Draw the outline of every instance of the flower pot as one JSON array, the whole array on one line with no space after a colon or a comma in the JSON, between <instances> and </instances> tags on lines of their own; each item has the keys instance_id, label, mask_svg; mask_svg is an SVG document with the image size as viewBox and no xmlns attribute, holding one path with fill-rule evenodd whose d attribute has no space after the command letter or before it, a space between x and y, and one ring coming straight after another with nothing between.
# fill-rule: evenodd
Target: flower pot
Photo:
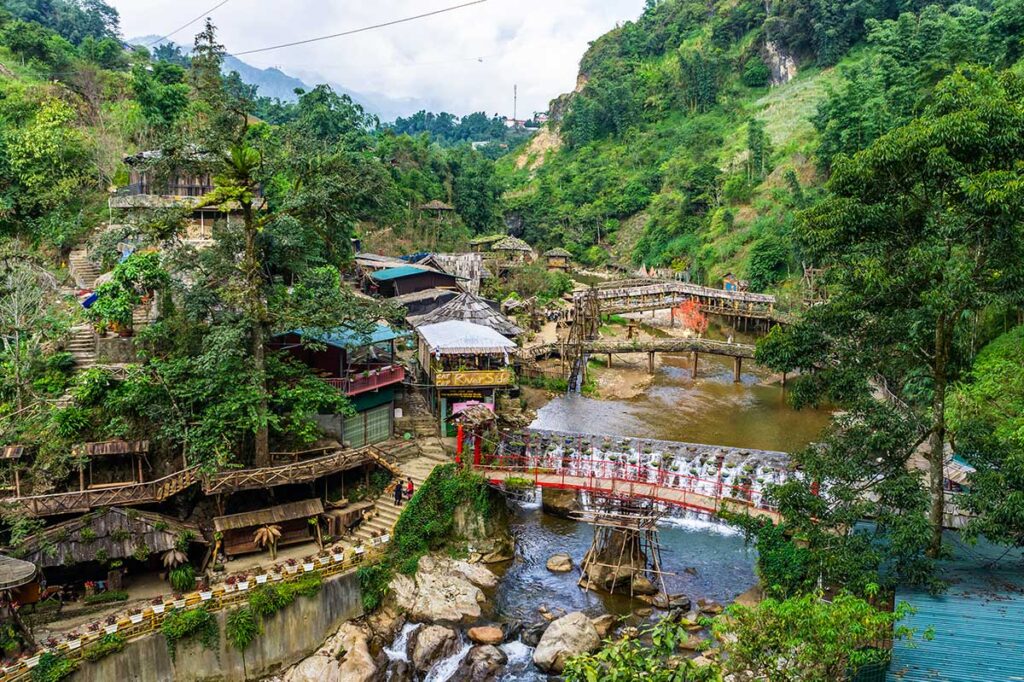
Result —
<instances>
[{"instance_id":1,"label":"flower pot","mask_svg":"<svg viewBox=\"0 0 1024 682\"><path fill-rule=\"evenodd\" d=\"M293 574L297 573L298 569L298 565L288 565L285 570L289 574Z\"/></svg>"},{"instance_id":2,"label":"flower pot","mask_svg":"<svg viewBox=\"0 0 1024 682\"><path fill-rule=\"evenodd\" d=\"M262 584L266 583L268 579L268 575L260 575L256 577L256 583L258 584Z\"/></svg>"},{"instance_id":3,"label":"flower pot","mask_svg":"<svg viewBox=\"0 0 1024 682\"><path fill-rule=\"evenodd\" d=\"M114 624L105 626L104 629L105 634L112 634L116 633L118 629L118 625L116 623Z\"/></svg>"},{"instance_id":4,"label":"flower pot","mask_svg":"<svg viewBox=\"0 0 1024 682\"><path fill-rule=\"evenodd\" d=\"M69 650L76 650L80 648L82 643L80 639L76 639L68 642L68 646Z\"/></svg>"},{"instance_id":5,"label":"flower pot","mask_svg":"<svg viewBox=\"0 0 1024 682\"><path fill-rule=\"evenodd\" d=\"M243 591L247 590L249 587L249 581L242 581L237 584L237 586L238 590Z\"/></svg>"},{"instance_id":6,"label":"flower pot","mask_svg":"<svg viewBox=\"0 0 1024 682\"><path fill-rule=\"evenodd\" d=\"M305 572L309 572L314 570L314 565L312 562L308 562L303 564L303 569Z\"/></svg>"},{"instance_id":7,"label":"flower pot","mask_svg":"<svg viewBox=\"0 0 1024 682\"><path fill-rule=\"evenodd\" d=\"M164 613L165 609L165 604L161 604L157 605L153 605L152 608L154 614L160 614Z\"/></svg>"},{"instance_id":8,"label":"flower pot","mask_svg":"<svg viewBox=\"0 0 1024 682\"><path fill-rule=\"evenodd\" d=\"M186 604L186 601L183 597L182 599L176 600L172 603L174 608L176 609L180 609L184 608Z\"/></svg>"},{"instance_id":9,"label":"flower pot","mask_svg":"<svg viewBox=\"0 0 1024 682\"><path fill-rule=\"evenodd\" d=\"M333 556L334 561L337 563L341 563L344 559L344 555L340 553L335 553Z\"/></svg>"},{"instance_id":10,"label":"flower pot","mask_svg":"<svg viewBox=\"0 0 1024 682\"><path fill-rule=\"evenodd\" d=\"M319 558L319 562L321 566L327 566L330 562L330 557L326 556Z\"/></svg>"},{"instance_id":11,"label":"flower pot","mask_svg":"<svg viewBox=\"0 0 1024 682\"><path fill-rule=\"evenodd\" d=\"M212 599L212 592L210 591L202 591L199 593L201 601L206 601Z\"/></svg>"},{"instance_id":12,"label":"flower pot","mask_svg":"<svg viewBox=\"0 0 1024 682\"><path fill-rule=\"evenodd\" d=\"M143 614L133 614L129 616L129 619L132 624L137 624L141 622L143 618Z\"/></svg>"}]
</instances>

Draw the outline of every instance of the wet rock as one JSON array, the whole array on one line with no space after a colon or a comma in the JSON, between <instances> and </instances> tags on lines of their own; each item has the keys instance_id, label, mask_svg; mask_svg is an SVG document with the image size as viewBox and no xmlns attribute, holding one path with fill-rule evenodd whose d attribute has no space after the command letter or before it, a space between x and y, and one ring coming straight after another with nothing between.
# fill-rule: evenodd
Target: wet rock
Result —
<instances>
[{"instance_id":1,"label":"wet rock","mask_svg":"<svg viewBox=\"0 0 1024 682\"><path fill-rule=\"evenodd\" d=\"M434 663L454 653L459 646L459 639L457 633L452 629L437 625L429 625L418 630L409 645L409 657L415 669L420 672L427 672Z\"/></svg>"},{"instance_id":2,"label":"wet rock","mask_svg":"<svg viewBox=\"0 0 1024 682\"><path fill-rule=\"evenodd\" d=\"M618 620L613 614L605 614L591 620L600 638L603 639L607 638L614 628Z\"/></svg>"},{"instance_id":3,"label":"wet rock","mask_svg":"<svg viewBox=\"0 0 1024 682\"><path fill-rule=\"evenodd\" d=\"M537 647L542 637L548 626L548 623L537 623L523 627L520 638L523 643L530 647Z\"/></svg>"},{"instance_id":4,"label":"wet rock","mask_svg":"<svg viewBox=\"0 0 1024 682\"><path fill-rule=\"evenodd\" d=\"M540 640L534 653L533 659L536 666L544 672L557 674L562 672L566 661L572 656L593 651L600 647L600 638L594 625L586 615L580 612L573 612L556 620L549 625Z\"/></svg>"},{"instance_id":5,"label":"wet rock","mask_svg":"<svg viewBox=\"0 0 1024 682\"><path fill-rule=\"evenodd\" d=\"M453 682L496 682L508 660L506 654L495 646L491 645L482 645L471 648L452 678Z\"/></svg>"},{"instance_id":6,"label":"wet rock","mask_svg":"<svg viewBox=\"0 0 1024 682\"><path fill-rule=\"evenodd\" d=\"M696 567L687 567L684 569L684 573L694 576L698 576L698 571Z\"/></svg>"},{"instance_id":7,"label":"wet rock","mask_svg":"<svg viewBox=\"0 0 1024 682\"><path fill-rule=\"evenodd\" d=\"M764 598L763 589L758 585L756 585L740 595L736 597L733 603L748 607L753 607L760 603Z\"/></svg>"},{"instance_id":8,"label":"wet rock","mask_svg":"<svg viewBox=\"0 0 1024 682\"><path fill-rule=\"evenodd\" d=\"M472 628L467 631L468 638L476 644L487 645L496 645L501 643L504 639L504 634L501 628L494 626L481 626Z\"/></svg>"},{"instance_id":9,"label":"wet rock","mask_svg":"<svg viewBox=\"0 0 1024 682\"><path fill-rule=\"evenodd\" d=\"M686 596L681 594L669 595L663 593L659 593L653 597L652 604L657 608L664 610L675 609L688 610L691 605L691 600Z\"/></svg>"},{"instance_id":10,"label":"wet rock","mask_svg":"<svg viewBox=\"0 0 1024 682\"><path fill-rule=\"evenodd\" d=\"M377 675L377 667L369 651L367 635L362 629L351 623L345 623L339 629L336 634L328 639L318 651L289 670L284 677L285 682L371 682Z\"/></svg>"},{"instance_id":11,"label":"wet rock","mask_svg":"<svg viewBox=\"0 0 1024 682\"><path fill-rule=\"evenodd\" d=\"M679 648L688 651L699 651L703 646L704 639L696 635L690 634L686 641L679 644Z\"/></svg>"},{"instance_id":12,"label":"wet rock","mask_svg":"<svg viewBox=\"0 0 1024 682\"><path fill-rule=\"evenodd\" d=\"M653 614L653 608L649 607L641 607L633 610L633 614L638 617L643 618L647 618Z\"/></svg>"},{"instance_id":13,"label":"wet rock","mask_svg":"<svg viewBox=\"0 0 1024 682\"><path fill-rule=\"evenodd\" d=\"M572 512L579 511L581 507L579 503L576 491L552 489L542 489L542 509L545 513L569 519Z\"/></svg>"},{"instance_id":14,"label":"wet rock","mask_svg":"<svg viewBox=\"0 0 1024 682\"><path fill-rule=\"evenodd\" d=\"M573 561L569 554L559 553L551 556L547 561L546 566L549 571L560 573L569 572L573 570Z\"/></svg>"},{"instance_id":15,"label":"wet rock","mask_svg":"<svg viewBox=\"0 0 1024 682\"><path fill-rule=\"evenodd\" d=\"M649 579L642 575L633 575L632 580L631 589L634 594L641 595L656 595L659 591Z\"/></svg>"},{"instance_id":16,"label":"wet rock","mask_svg":"<svg viewBox=\"0 0 1024 682\"><path fill-rule=\"evenodd\" d=\"M709 600L699 599L697 603L698 609L702 614L709 615L717 615L722 613L724 609L721 605L716 602Z\"/></svg>"},{"instance_id":17,"label":"wet rock","mask_svg":"<svg viewBox=\"0 0 1024 682\"><path fill-rule=\"evenodd\" d=\"M415 682L415 671L409 662L400 660L391 661L390 665L387 669L387 674L385 679L389 682Z\"/></svg>"}]
</instances>

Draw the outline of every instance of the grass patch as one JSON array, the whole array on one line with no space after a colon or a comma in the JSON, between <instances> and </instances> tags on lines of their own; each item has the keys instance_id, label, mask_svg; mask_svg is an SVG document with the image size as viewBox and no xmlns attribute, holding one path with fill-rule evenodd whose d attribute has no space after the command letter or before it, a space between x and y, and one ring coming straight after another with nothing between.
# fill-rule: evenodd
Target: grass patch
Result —
<instances>
[{"instance_id":1,"label":"grass patch","mask_svg":"<svg viewBox=\"0 0 1024 682\"><path fill-rule=\"evenodd\" d=\"M86 596L83 600L85 604L102 604L125 601L129 600L129 594L124 591L110 590Z\"/></svg>"}]
</instances>

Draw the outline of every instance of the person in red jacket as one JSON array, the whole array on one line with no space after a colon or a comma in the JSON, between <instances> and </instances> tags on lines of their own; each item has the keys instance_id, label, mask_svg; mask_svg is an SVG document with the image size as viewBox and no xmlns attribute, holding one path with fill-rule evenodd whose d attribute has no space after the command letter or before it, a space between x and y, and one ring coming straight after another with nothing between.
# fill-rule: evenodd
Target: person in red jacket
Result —
<instances>
[{"instance_id":1,"label":"person in red jacket","mask_svg":"<svg viewBox=\"0 0 1024 682\"><path fill-rule=\"evenodd\" d=\"M412 499L414 492L414 485L413 481L410 476L407 480L406 489L407 499Z\"/></svg>"}]
</instances>

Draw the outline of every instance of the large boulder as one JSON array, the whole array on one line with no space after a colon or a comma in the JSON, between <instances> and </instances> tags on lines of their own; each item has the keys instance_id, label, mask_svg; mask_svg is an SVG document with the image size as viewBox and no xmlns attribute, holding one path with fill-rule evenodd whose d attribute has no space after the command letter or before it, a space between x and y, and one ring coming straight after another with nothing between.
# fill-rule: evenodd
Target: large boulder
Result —
<instances>
[{"instance_id":1,"label":"large boulder","mask_svg":"<svg viewBox=\"0 0 1024 682\"><path fill-rule=\"evenodd\" d=\"M592 622L598 634L601 639L607 638L611 633L615 627L618 621L617 617L611 614L604 614L592 619Z\"/></svg>"},{"instance_id":2,"label":"large boulder","mask_svg":"<svg viewBox=\"0 0 1024 682\"><path fill-rule=\"evenodd\" d=\"M509 560L514 557L514 543L510 528L510 516L505 500L499 492L492 490L487 490L490 500L487 514L481 514L476 504L468 502L460 504L453 511L451 539L461 542L465 542L471 553L478 555L483 563L496 563Z\"/></svg>"},{"instance_id":3,"label":"large boulder","mask_svg":"<svg viewBox=\"0 0 1024 682\"><path fill-rule=\"evenodd\" d=\"M346 623L341 626L336 634L327 640L321 649L289 670L284 677L285 682L370 682L376 678L377 670L374 660L369 651L367 635L362 629L351 623Z\"/></svg>"},{"instance_id":4,"label":"large boulder","mask_svg":"<svg viewBox=\"0 0 1024 682\"><path fill-rule=\"evenodd\" d=\"M573 570L573 562L571 556L565 553L558 553L553 555L547 560L546 567L549 571L560 573L569 572Z\"/></svg>"},{"instance_id":5,"label":"large boulder","mask_svg":"<svg viewBox=\"0 0 1024 682\"><path fill-rule=\"evenodd\" d=\"M498 680L508 659L505 653L495 646L491 645L474 646L468 653L451 679L454 682L494 682Z\"/></svg>"},{"instance_id":6,"label":"large boulder","mask_svg":"<svg viewBox=\"0 0 1024 682\"><path fill-rule=\"evenodd\" d=\"M500 627L492 626L479 626L471 628L467 631L467 637L476 644L487 645L496 645L501 643L504 639L504 633Z\"/></svg>"},{"instance_id":7,"label":"large boulder","mask_svg":"<svg viewBox=\"0 0 1024 682\"><path fill-rule=\"evenodd\" d=\"M462 623L478 619L481 614L480 606L486 599L481 587L494 587L498 580L487 568L462 562L425 556L420 560L417 573L414 577L399 575L394 578L390 586L398 607L406 612L411 620L421 622Z\"/></svg>"},{"instance_id":8,"label":"large boulder","mask_svg":"<svg viewBox=\"0 0 1024 682\"><path fill-rule=\"evenodd\" d=\"M416 633L414 638L409 644L409 658L415 669L421 672L427 672L434 663L454 653L459 648L459 639L457 633L452 629L437 625L430 625L419 629Z\"/></svg>"},{"instance_id":9,"label":"large boulder","mask_svg":"<svg viewBox=\"0 0 1024 682\"><path fill-rule=\"evenodd\" d=\"M545 631L534 653L533 659L536 666L546 673L557 674L561 673L567 660L573 656L594 651L600 646L601 641L593 622L583 612L572 612L552 622Z\"/></svg>"},{"instance_id":10,"label":"large boulder","mask_svg":"<svg viewBox=\"0 0 1024 682\"><path fill-rule=\"evenodd\" d=\"M548 488L550 489L542 489L542 510L546 513L565 518L570 518L571 513L580 510L581 508L576 491Z\"/></svg>"}]
</instances>

